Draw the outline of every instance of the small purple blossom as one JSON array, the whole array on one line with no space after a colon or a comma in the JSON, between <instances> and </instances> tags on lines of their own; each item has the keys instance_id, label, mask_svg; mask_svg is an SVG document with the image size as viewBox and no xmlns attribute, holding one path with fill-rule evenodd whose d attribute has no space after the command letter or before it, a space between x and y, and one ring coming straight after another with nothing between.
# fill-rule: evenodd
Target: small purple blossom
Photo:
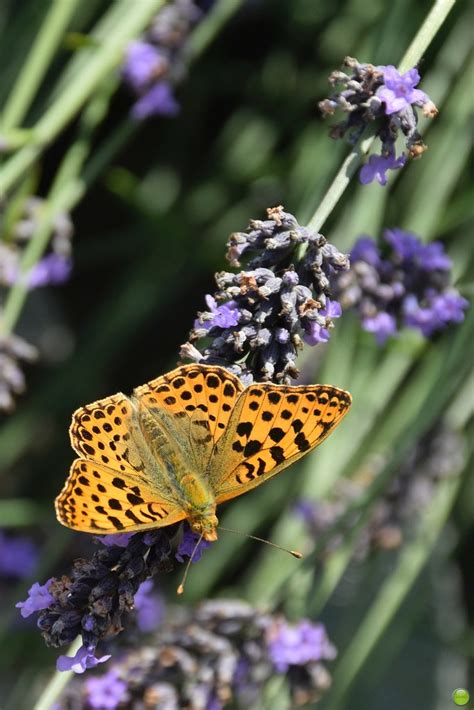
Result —
<instances>
[{"instance_id":1,"label":"small purple blossom","mask_svg":"<svg viewBox=\"0 0 474 710\"><path fill-rule=\"evenodd\" d=\"M113 669L101 676L97 677L88 677L85 681L85 686L87 698L87 705L96 710L116 710L120 703L127 699L127 684L119 676L117 671Z\"/></svg>"},{"instance_id":2,"label":"small purple blossom","mask_svg":"<svg viewBox=\"0 0 474 710\"><path fill-rule=\"evenodd\" d=\"M20 609L20 613L24 619L36 612L47 608L53 603L54 598L48 590L49 586L53 580L51 577L44 585L41 585L36 581L28 591L28 598L23 602L18 602L15 606Z\"/></svg>"},{"instance_id":3,"label":"small purple blossom","mask_svg":"<svg viewBox=\"0 0 474 710\"><path fill-rule=\"evenodd\" d=\"M389 337L396 334L397 330L397 326L395 318L391 315L382 311L371 317L364 318L362 321L362 326L364 330L375 335L376 340L379 345L383 345Z\"/></svg>"},{"instance_id":4,"label":"small purple blossom","mask_svg":"<svg viewBox=\"0 0 474 710\"><path fill-rule=\"evenodd\" d=\"M123 76L127 82L135 91L140 92L146 89L148 85L165 71L168 67L168 62L165 55L156 47L148 42L140 41L136 41L129 44L127 50L126 59L122 69Z\"/></svg>"},{"instance_id":5,"label":"small purple blossom","mask_svg":"<svg viewBox=\"0 0 474 710\"><path fill-rule=\"evenodd\" d=\"M215 326L222 328L229 328L237 325L239 321L239 311L235 302L231 300L218 306L214 297L208 294L205 298L206 304L209 310L203 314L195 322L194 326L196 329L201 328L208 330ZM212 316L211 318L206 317L208 314Z\"/></svg>"},{"instance_id":6,"label":"small purple blossom","mask_svg":"<svg viewBox=\"0 0 474 710\"><path fill-rule=\"evenodd\" d=\"M303 666L309 663L324 660L333 660L337 654L335 647L330 643L323 624L319 623L315 624L304 618L296 625L292 625L283 620L270 630L268 644L270 657L275 668L279 672L286 672L290 666Z\"/></svg>"},{"instance_id":7,"label":"small purple blossom","mask_svg":"<svg viewBox=\"0 0 474 710\"><path fill-rule=\"evenodd\" d=\"M192 531L187 524L184 527L183 537L176 552L175 557L179 562L184 562L184 556L191 558L197 542L201 538L199 534ZM193 563L198 562L201 558L204 550L210 547L211 543L203 539L202 539L195 551L193 558Z\"/></svg>"},{"instance_id":8,"label":"small purple blossom","mask_svg":"<svg viewBox=\"0 0 474 710\"><path fill-rule=\"evenodd\" d=\"M360 237L353 247L350 253L350 262L363 261L374 267L380 266L380 254L376 242L370 237Z\"/></svg>"},{"instance_id":9,"label":"small purple blossom","mask_svg":"<svg viewBox=\"0 0 474 710\"><path fill-rule=\"evenodd\" d=\"M420 76L417 69L413 68L401 75L394 65L389 65L382 68L384 85L379 88L377 92L378 98L385 103L385 113L389 115L403 111L408 108L413 104L422 105L430 100L423 91L413 88L420 82Z\"/></svg>"},{"instance_id":10,"label":"small purple blossom","mask_svg":"<svg viewBox=\"0 0 474 710\"><path fill-rule=\"evenodd\" d=\"M318 317L326 318L326 322L323 324L315 320L308 321L305 334L303 336L306 343L312 346L321 343L329 342L330 336L328 325L331 319L341 317L342 311L340 303L334 300L327 298L325 307L320 309L318 313Z\"/></svg>"},{"instance_id":11,"label":"small purple blossom","mask_svg":"<svg viewBox=\"0 0 474 710\"><path fill-rule=\"evenodd\" d=\"M108 547L116 546L119 547L127 547L129 542L131 538L135 533L115 533L117 534L112 534L100 536L96 538L104 545Z\"/></svg>"},{"instance_id":12,"label":"small purple blossom","mask_svg":"<svg viewBox=\"0 0 474 710\"><path fill-rule=\"evenodd\" d=\"M394 153L387 156L381 155L371 155L368 162L362 167L359 173L359 179L360 183L366 185L376 180L380 185L385 186L388 179L386 174L388 170L395 170L404 166L406 162L406 155L404 154L396 158Z\"/></svg>"},{"instance_id":13,"label":"small purple blossom","mask_svg":"<svg viewBox=\"0 0 474 710\"><path fill-rule=\"evenodd\" d=\"M62 672L71 670L75 673L80 674L84 673L88 669L93 668L100 664L105 662L111 658L111 655L105 655L99 658L95 657L95 649L92 647L87 647L82 645L73 657L62 655L58 657L56 665L57 670Z\"/></svg>"},{"instance_id":14,"label":"small purple blossom","mask_svg":"<svg viewBox=\"0 0 474 710\"><path fill-rule=\"evenodd\" d=\"M25 578L31 576L37 564L38 553L36 547L32 541L25 537L7 537L0 529L0 575L19 578Z\"/></svg>"},{"instance_id":15,"label":"small purple blossom","mask_svg":"<svg viewBox=\"0 0 474 710\"><path fill-rule=\"evenodd\" d=\"M145 633L155 630L164 617L165 608L162 599L156 593L152 594L154 585L152 580L146 580L140 586L136 594L134 599L138 628Z\"/></svg>"},{"instance_id":16,"label":"small purple blossom","mask_svg":"<svg viewBox=\"0 0 474 710\"><path fill-rule=\"evenodd\" d=\"M132 108L132 116L137 120L142 120L154 115L159 115L172 117L176 115L180 109L179 105L174 96L171 85L165 81L161 81L157 83L139 98Z\"/></svg>"}]
</instances>

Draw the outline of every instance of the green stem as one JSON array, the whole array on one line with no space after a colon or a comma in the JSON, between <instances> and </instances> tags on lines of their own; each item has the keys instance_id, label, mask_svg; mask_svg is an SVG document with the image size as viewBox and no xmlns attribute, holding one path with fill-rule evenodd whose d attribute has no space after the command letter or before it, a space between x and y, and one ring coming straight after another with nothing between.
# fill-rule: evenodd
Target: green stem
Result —
<instances>
[{"instance_id":1,"label":"green stem","mask_svg":"<svg viewBox=\"0 0 474 710\"><path fill-rule=\"evenodd\" d=\"M69 681L74 675L73 671L67 671L63 672L55 672L50 681L45 688L43 692L33 708L33 710L51 710L56 700ZM69 648L67 655L74 656L82 645L82 638L78 636Z\"/></svg>"},{"instance_id":2,"label":"green stem","mask_svg":"<svg viewBox=\"0 0 474 710\"><path fill-rule=\"evenodd\" d=\"M35 143L22 149L7 162L0 173L0 194L2 194L14 184L24 171L28 169L45 148L63 129L87 101L100 84L119 64L128 42L145 28L151 18L163 4L165 0L141 0L135 4L127 1L123 3L123 17L121 22L116 25L115 30L97 49L82 70L80 76L66 85L53 104L44 114L33 129L35 137Z\"/></svg>"},{"instance_id":3,"label":"green stem","mask_svg":"<svg viewBox=\"0 0 474 710\"><path fill-rule=\"evenodd\" d=\"M84 112L81 121L79 137L66 154L57 173L41 215L34 235L25 248L20 266L20 274L26 274L41 258L48 244L55 218L57 214L70 209L80 198L84 194L85 186L77 177L80 172L89 152L90 144L95 127L102 119L106 113L110 98L116 86L116 81L110 81L94 98ZM6 334L11 333L14 329L28 294L28 290L25 278L20 278L13 285L7 295L3 312L3 319L0 325L0 331Z\"/></svg>"},{"instance_id":4,"label":"green stem","mask_svg":"<svg viewBox=\"0 0 474 710\"><path fill-rule=\"evenodd\" d=\"M50 62L62 40L65 31L75 10L79 4L79 0L55 0L52 4L39 31L3 110L1 127L2 131L11 129L21 124L48 68Z\"/></svg>"},{"instance_id":5,"label":"green stem","mask_svg":"<svg viewBox=\"0 0 474 710\"><path fill-rule=\"evenodd\" d=\"M326 220L343 194L362 159L369 151L375 138L371 136L364 139L354 147L347 157L308 224L309 228L317 232L321 230ZM456 0L436 0L431 10L399 63L399 70L403 72L418 64L429 45L436 35L454 4Z\"/></svg>"},{"instance_id":6,"label":"green stem","mask_svg":"<svg viewBox=\"0 0 474 710\"><path fill-rule=\"evenodd\" d=\"M342 701L351 685L400 607L431 554L435 544L447 520L462 480L460 476L453 479L447 479L439 484L436 495L419 524L418 532L413 541L407 544L401 553L398 564L379 592L378 596L371 605L370 609L339 663L333 677L333 690L328 699L328 710L342 707Z\"/></svg>"}]
</instances>

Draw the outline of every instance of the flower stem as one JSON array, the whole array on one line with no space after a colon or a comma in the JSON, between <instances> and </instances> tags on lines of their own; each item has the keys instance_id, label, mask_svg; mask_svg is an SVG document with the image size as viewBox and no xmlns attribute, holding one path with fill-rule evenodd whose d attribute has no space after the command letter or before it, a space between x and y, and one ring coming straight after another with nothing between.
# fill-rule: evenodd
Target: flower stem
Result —
<instances>
[{"instance_id":1,"label":"flower stem","mask_svg":"<svg viewBox=\"0 0 474 710\"><path fill-rule=\"evenodd\" d=\"M43 691L33 708L33 710L51 710L56 700L69 681L74 675L74 671L66 671L62 672L56 671ZM78 636L68 649L67 655L74 656L77 652L82 644L82 640L80 636Z\"/></svg>"},{"instance_id":2,"label":"flower stem","mask_svg":"<svg viewBox=\"0 0 474 710\"><path fill-rule=\"evenodd\" d=\"M308 227L314 231L319 232L344 192L363 158L369 151L374 140L374 136L368 136L357 144L348 155L318 207L308 223ZM403 72L418 64L429 45L436 35L454 4L456 0L436 0L432 8L399 63L399 70Z\"/></svg>"},{"instance_id":3,"label":"flower stem","mask_svg":"<svg viewBox=\"0 0 474 710\"><path fill-rule=\"evenodd\" d=\"M11 92L3 110L1 127L2 131L11 129L21 124L35 96L51 60L60 44L71 18L79 4L79 0L54 0L46 16Z\"/></svg>"},{"instance_id":4,"label":"flower stem","mask_svg":"<svg viewBox=\"0 0 474 710\"><path fill-rule=\"evenodd\" d=\"M65 85L55 100L33 128L34 143L23 148L8 161L0 172L0 194L4 194L32 164L45 148L64 128L87 101L102 82L119 64L127 43L140 32L163 4L165 0L141 0L137 3L121 0L112 10L123 5L121 21L116 25L113 33L100 45L82 69L79 77Z\"/></svg>"}]
</instances>

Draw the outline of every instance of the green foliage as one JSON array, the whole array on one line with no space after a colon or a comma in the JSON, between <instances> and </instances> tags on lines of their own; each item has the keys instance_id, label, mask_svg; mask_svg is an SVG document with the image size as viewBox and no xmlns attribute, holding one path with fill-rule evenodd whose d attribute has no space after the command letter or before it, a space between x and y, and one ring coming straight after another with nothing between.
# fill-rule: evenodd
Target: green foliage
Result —
<instances>
[{"instance_id":1,"label":"green foliage","mask_svg":"<svg viewBox=\"0 0 474 710\"><path fill-rule=\"evenodd\" d=\"M430 3L341 1L244 2L222 0L193 33L186 57L188 73L177 93L183 110L176 119L156 119L137 127L128 117L130 96L119 84L118 69L126 42L138 35L163 2L156 0L28 3L6 2L0 10L0 55L2 68L0 134L12 147L0 164L0 194L5 206L2 236L15 222L23 196L41 193L47 200L37 231L24 253L24 269L38 262L49 240L54 213L72 210L75 227L73 276L68 286L28 293L19 283L7 293L1 333L18 332L41 348L41 362L27 370L27 392L0 425L0 526L28 531L42 542L41 579L61 573L74 557L91 553L90 540L58 528L52 505L72 458L67 433L73 409L119 390L126 392L176 365L178 350L212 286L212 273L225 267L224 254L227 234L245 228L250 218L262 218L266 207L281 203L302 222L328 218L322 232L342 250L348 250L361 233L379 236L387 225L417 232L423 240L443 239L460 289L472 302L472 186L469 171L469 119L472 115L469 8L459 2L429 45L422 46L422 85L440 109L439 117L421 127L429 152L396 175L387 187L363 186L341 174L334 184L334 210L322 199L347 154L342 146L328 137L316 105L327 93L326 77L348 55L375 63L398 63L430 9ZM455 687L467 687L466 639L472 638L472 557L468 556L473 533L472 426L473 388L471 364L474 323L472 309L464 322L428 343L408 332L381 350L349 313L340 320L328 345L305 350L300 365L311 379L347 388L354 397L353 412L322 448L276 480L226 506L221 523L309 553L302 564L239 536L224 535L188 578L187 603L212 595L241 596L255 603L276 604L290 616L322 619L340 654L332 666L333 690L320 702L320 708L447 708ZM442 425L458 433L465 448L463 465L439 483L430 502L411 523L399 550L379 550L358 563L353 555L371 517L411 450ZM37 698L54 661L54 654L43 651L36 629L13 626L13 602L25 596L27 581L9 592L0 612L0 656L7 675L0 680L9 707L20 707L21 690L29 685ZM364 474L371 480L338 523L343 540L327 559L321 556L326 539L313 542L293 509L299 499L330 501L337 484ZM267 696L286 697L279 684ZM170 599L176 584L165 579Z\"/></svg>"}]
</instances>

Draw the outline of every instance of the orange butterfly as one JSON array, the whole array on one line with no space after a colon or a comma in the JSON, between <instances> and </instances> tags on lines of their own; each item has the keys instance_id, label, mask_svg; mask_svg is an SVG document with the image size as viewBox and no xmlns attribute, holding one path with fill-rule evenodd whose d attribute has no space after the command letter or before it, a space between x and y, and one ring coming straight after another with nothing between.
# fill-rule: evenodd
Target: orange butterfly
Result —
<instances>
[{"instance_id":1,"label":"orange butterfly","mask_svg":"<svg viewBox=\"0 0 474 710\"><path fill-rule=\"evenodd\" d=\"M98 534L140 531L165 526L187 518L192 529L209 541L217 540L216 505L242 494L266 481L321 443L348 411L352 399L349 392L327 385L289 386L261 383L244 388L240 380L222 367L195 364L181 367L134 390L131 399L119 393L79 409L74 413L70 433L72 447L79 456L73 463L67 480L55 503L58 521L76 530Z\"/></svg>"}]
</instances>

